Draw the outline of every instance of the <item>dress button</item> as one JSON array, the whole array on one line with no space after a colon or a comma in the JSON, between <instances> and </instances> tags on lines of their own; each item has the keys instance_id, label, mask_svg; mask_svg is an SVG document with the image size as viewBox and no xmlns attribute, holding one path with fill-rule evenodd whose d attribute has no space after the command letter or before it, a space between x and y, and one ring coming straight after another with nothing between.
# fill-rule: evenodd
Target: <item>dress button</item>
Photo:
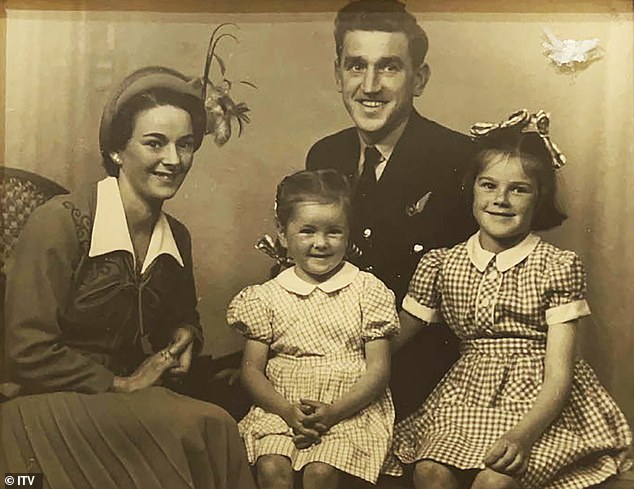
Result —
<instances>
[{"instance_id":1,"label":"dress button","mask_svg":"<svg viewBox=\"0 0 634 489\"><path fill-rule=\"evenodd\" d=\"M369 272L372 272L374 269L375 268L371 265L368 266L364 269Z\"/></svg>"},{"instance_id":2,"label":"dress button","mask_svg":"<svg viewBox=\"0 0 634 489\"><path fill-rule=\"evenodd\" d=\"M489 271L487 275L487 278L491 280L496 279L498 275L497 271L494 269L493 269Z\"/></svg>"},{"instance_id":3,"label":"dress button","mask_svg":"<svg viewBox=\"0 0 634 489\"><path fill-rule=\"evenodd\" d=\"M418 253L423 251L424 249L423 245L419 244L414 244L413 249L414 253Z\"/></svg>"},{"instance_id":4,"label":"dress button","mask_svg":"<svg viewBox=\"0 0 634 489\"><path fill-rule=\"evenodd\" d=\"M372 234L372 230L369 228L367 228L363 230L363 236L365 239L369 239L370 238Z\"/></svg>"}]
</instances>

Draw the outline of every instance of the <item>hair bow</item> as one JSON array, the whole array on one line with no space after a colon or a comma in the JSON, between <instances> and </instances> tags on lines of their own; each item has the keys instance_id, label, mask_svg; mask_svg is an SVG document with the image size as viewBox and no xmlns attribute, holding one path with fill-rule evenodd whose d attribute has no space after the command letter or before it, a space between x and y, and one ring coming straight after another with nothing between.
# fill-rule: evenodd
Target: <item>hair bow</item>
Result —
<instances>
[{"instance_id":1,"label":"hair bow","mask_svg":"<svg viewBox=\"0 0 634 489\"><path fill-rule=\"evenodd\" d=\"M278 243L276 243L270 235L264 234L259 238L255 244L255 248L275 260L277 264L283 267L291 266L294 264L292 260L285 255L284 251Z\"/></svg>"},{"instance_id":2,"label":"hair bow","mask_svg":"<svg viewBox=\"0 0 634 489\"><path fill-rule=\"evenodd\" d=\"M553 168L557 170L564 166L566 162L566 158L555 143L551 139L549 133L550 119L549 114L542 110L532 114L527 109L522 109L513 113L504 121L497 123L490 123L480 122L473 124L470 129L470 133L474 139L479 139L484 138L501 130L516 128L519 133L537 133L544 143L551 156Z\"/></svg>"}]
</instances>

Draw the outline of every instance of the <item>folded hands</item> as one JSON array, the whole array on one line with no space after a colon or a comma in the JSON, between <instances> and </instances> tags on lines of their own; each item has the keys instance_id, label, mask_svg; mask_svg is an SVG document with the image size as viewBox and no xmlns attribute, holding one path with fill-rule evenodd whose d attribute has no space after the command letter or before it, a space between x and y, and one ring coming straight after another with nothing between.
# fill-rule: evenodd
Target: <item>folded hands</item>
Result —
<instances>
[{"instance_id":1,"label":"folded hands","mask_svg":"<svg viewBox=\"0 0 634 489\"><path fill-rule=\"evenodd\" d=\"M332 405L315 400L305 399L301 399L299 403L292 405L287 416L285 416L285 420L292 429L294 434L293 441L295 445L298 449L303 449L321 443L321 437L334 425L340 421Z\"/></svg>"}]
</instances>

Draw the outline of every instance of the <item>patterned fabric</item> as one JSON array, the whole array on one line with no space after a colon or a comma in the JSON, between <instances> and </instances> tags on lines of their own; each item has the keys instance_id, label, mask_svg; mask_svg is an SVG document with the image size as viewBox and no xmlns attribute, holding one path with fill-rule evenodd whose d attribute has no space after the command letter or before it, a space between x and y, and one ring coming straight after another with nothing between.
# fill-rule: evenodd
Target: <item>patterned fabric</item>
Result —
<instances>
[{"instance_id":1,"label":"patterned fabric","mask_svg":"<svg viewBox=\"0 0 634 489\"><path fill-rule=\"evenodd\" d=\"M0 229L0 299L4 311L4 302L6 275L6 264L12 252L19 235L33 210L45 202L54 195L67 192L67 190L48 179L26 171L13 168L0 167ZM5 341L0 341L0 360L2 367L0 373L0 400L4 397L12 397L18 393L21 388L16 384L3 382L9 379L5 361ZM5 321L4 315L0 313L0 338L4 338Z\"/></svg>"},{"instance_id":2,"label":"patterned fabric","mask_svg":"<svg viewBox=\"0 0 634 489\"><path fill-rule=\"evenodd\" d=\"M294 269L288 269L271 281L244 289L231 303L228 312L228 322L248 338L269 344L271 354L265 373L275 389L291 403L297 403L302 397L331 404L342 396L355 384L365 371L364 345L366 341L392 336L399 331L393 293L371 274L360 271L352 265L347 265L328 281L317 287L305 283L298 285ZM281 417L254 406L238 425L246 446L249 460L253 465L261 455L280 454L290 458L294 470L299 470L310 462L319 461L371 482L375 482L391 442L394 413L390 393L386 390L378 399L355 415L332 427L322 438L322 443L299 451L292 442L292 430ZM348 275L349 279L341 282L341 274Z\"/></svg>"},{"instance_id":3,"label":"patterned fabric","mask_svg":"<svg viewBox=\"0 0 634 489\"><path fill-rule=\"evenodd\" d=\"M546 338L549 325L572 320L590 313L585 300L585 278L581 261L574 253L561 250L532 235L515 248L496 256L481 249L476 235L467 242L450 249L432 251L422 259L412 280L404 308L424 321L433 316L435 310L440 309L443 317L462 341L461 357L422 406L395 427L394 453L400 462L410 464L422 459L430 459L462 469L484 469L482 461L487 450L498 438L517 423L532 406L543 382ZM626 452L632 441L631 431L623 414L600 383L589 365L580 359L576 362L569 400L559 417L542 435L532 447L528 469L519 482L523 488L574 489L594 485L627 468ZM401 471L395 458L389 461L389 472L396 475Z\"/></svg>"},{"instance_id":4,"label":"patterned fabric","mask_svg":"<svg viewBox=\"0 0 634 489\"><path fill-rule=\"evenodd\" d=\"M0 192L2 219L2 232L0 236L0 246L2 271L4 271L4 266L14 246L19 234L33 210L55 195L66 191L52 182L48 181L42 177L37 177L34 181L29 179L30 175L26 172L18 172L13 169L3 169ZM17 175L12 175L15 171Z\"/></svg>"}]
</instances>

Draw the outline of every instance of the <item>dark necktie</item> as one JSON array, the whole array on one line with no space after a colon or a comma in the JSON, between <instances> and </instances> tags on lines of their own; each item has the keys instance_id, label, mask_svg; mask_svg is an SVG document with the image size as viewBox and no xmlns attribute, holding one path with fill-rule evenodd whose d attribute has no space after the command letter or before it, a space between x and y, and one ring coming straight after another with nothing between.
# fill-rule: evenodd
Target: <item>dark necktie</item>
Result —
<instances>
[{"instance_id":1,"label":"dark necktie","mask_svg":"<svg viewBox=\"0 0 634 489\"><path fill-rule=\"evenodd\" d=\"M381 153L373 146L367 146L364 152L364 158L363 169L357 185L357 195L362 198L364 198L371 194L377 183L376 174L376 169L381 159Z\"/></svg>"}]
</instances>

